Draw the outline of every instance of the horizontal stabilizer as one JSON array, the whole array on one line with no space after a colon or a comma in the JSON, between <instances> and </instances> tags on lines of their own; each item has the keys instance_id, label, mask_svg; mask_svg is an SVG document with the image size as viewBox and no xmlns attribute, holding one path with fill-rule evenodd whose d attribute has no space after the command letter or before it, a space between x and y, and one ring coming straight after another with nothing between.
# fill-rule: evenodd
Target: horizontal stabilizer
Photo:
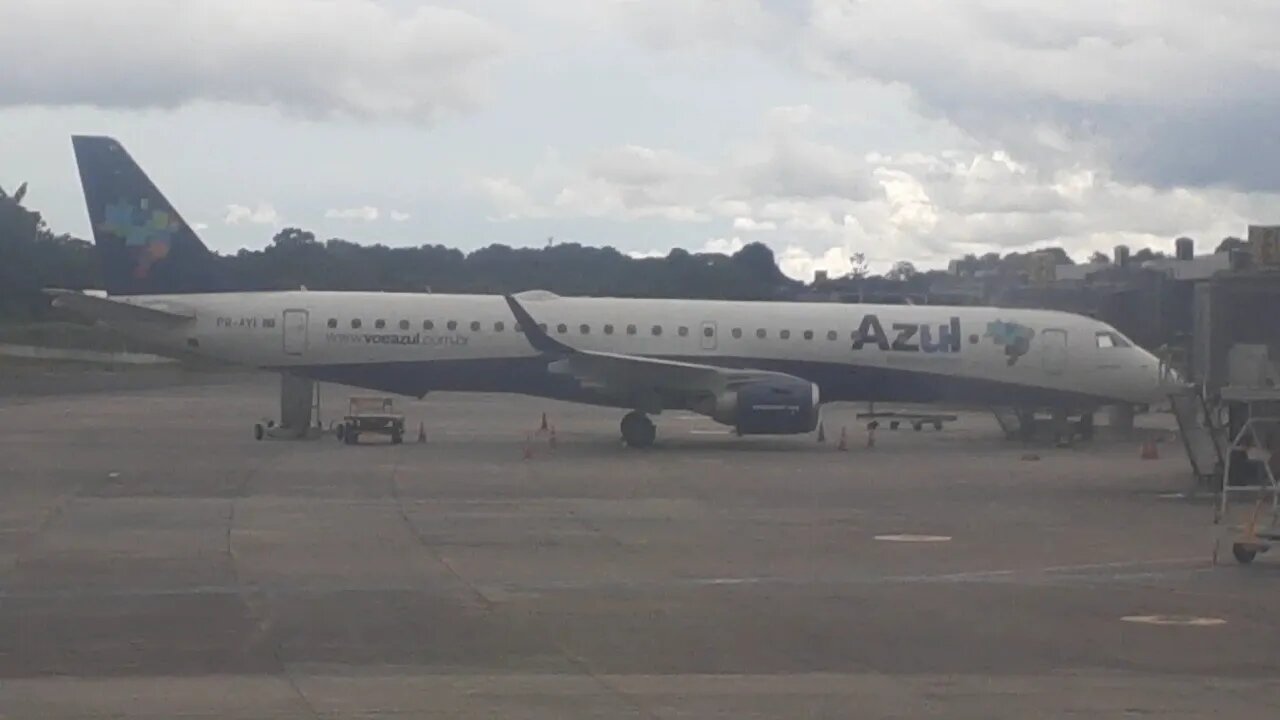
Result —
<instances>
[{"instance_id":1,"label":"horizontal stabilizer","mask_svg":"<svg viewBox=\"0 0 1280 720\"><path fill-rule=\"evenodd\" d=\"M156 324L174 326L194 321L195 313L188 309L169 305L163 308L136 304L87 294L76 291L57 289L45 289L45 293L53 297L53 307L68 310L92 319L105 321L110 324Z\"/></svg>"}]
</instances>

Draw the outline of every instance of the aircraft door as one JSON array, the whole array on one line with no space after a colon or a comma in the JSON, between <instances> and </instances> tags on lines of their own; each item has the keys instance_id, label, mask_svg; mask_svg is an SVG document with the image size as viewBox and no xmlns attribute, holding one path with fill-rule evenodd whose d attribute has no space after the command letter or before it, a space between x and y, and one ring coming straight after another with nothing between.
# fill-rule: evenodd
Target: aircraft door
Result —
<instances>
[{"instance_id":1,"label":"aircraft door","mask_svg":"<svg viewBox=\"0 0 1280 720\"><path fill-rule=\"evenodd\" d=\"M283 331L283 350L286 355L302 355L308 347L308 311L297 309L284 310L282 323Z\"/></svg>"},{"instance_id":2,"label":"aircraft door","mask_svg":"<svg viewBox=\"0 0 1280 720\"><path fill-rule=\"evenodd\" d=\"M1059 329L1047 329L1040 332L1041 355L1043 367L1046 372L1053 375L1059 375L1065 372L1068 359L1067 334L1065 330Z\"/></svg>"},{"instance_id":3,"label":"aircraft door","mask_svg":"<svg viewBox=\"0 0 1280 720\"><path fill-rule=\"evenodd\" d=\"M701 323L701 348L704 350L715 350L717 346L717 327L715 321L705 321Z\"/></svg>"}]
</instances>

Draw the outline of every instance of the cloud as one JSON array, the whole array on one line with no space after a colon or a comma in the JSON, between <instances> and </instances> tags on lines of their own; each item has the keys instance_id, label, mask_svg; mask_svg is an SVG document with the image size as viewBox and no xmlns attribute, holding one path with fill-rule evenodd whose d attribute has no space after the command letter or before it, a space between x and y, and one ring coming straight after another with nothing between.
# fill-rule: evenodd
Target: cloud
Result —
<instances>
[{"instance_id":1,"label":"cloud","mask_svg":"<svg viewBox=\"0 0 1280 720\"><path fill-rule=\"evenodd\" d=\"M873 194L873 186L863 164L861 157L831 146L787 135L778 135L768 149L767 157L744 168L744 180L753 193L778 197L807 198L833 197L854 200L865 200Z\"/></svg>"},{"instance_id":2,"label":"cloud","mask_svg":"<svg viewBox=\"0 0 1280 720\"><path fill-rule=\"evenodd\" d=\"M713 46L738 43L746 39L756 42L765 42L773 29L774 19L759 0L735 0L728 2L721 0L634 0L614 3L610 7L613 23L631 36L650 47L666 49Z\"/></svg>"},{"instance_id":3,"label":"cloud","mask_svg":"<svg viewBox=\"0 0 1280 720\"><path fill-rule=\"evenodd\" d=\"M974 139L984 150L1004 150L1035 169L1053 172L1079 165L1104 170L1124 182L1167 188L1223 186L1241 190L1280 190L1280 137L1274 131L1280 124L1280 54L1269 51L1280 23L1280 4L1270 0L1235 0L1227 6L1195 0L1128 0L1120 13L1112 0L1043 0L1037 3L1002 0L853 0L765 1L674 0L625 3L614 13L617 25L649 47L668 52L684 49L754 51L754 57L771 58L782 71L806 70L819 78L870 81L886 88L906 88L921 119L940 120ZM772 120L778 124L809 124L813 118L799 106L777 109Z\"/></svg>"},{"instance_id":4,"label":"cloud","mask_svg":"<svg viewBox=\"0 0 1280 720\"><path fill-rule=\"evenodd\" d=\"M749 217L735 217L732 226L735 230L741 230L749 232L758 231L776 230L778 225L774 222L769 220L759 221Z\"/></svg>"},{"instance_id":5,"label":"cloud","mask_svg":"<svg viewBox=\"0 0 1280 720\"><path fill-rule=\"evenodd\" d=\"M378 208L371 206L363 206L359 207L342 209L329 209L325 211L324 217L330 219L348 220L357 221L364 221L368 222L377 220L380 214Z\"/></svg>"},{"instance_id":6,"label":"cloud","mask_svg":"<svg viewBox=\"0 0 1280 720\"><path fill-rule=\"evenodd\" d=\"M523 219L546 216L546 210L530 196L526 190L508 177L484 177L473 183L473 189L486 198L499 214L489 217L493 220Z\"/></svg>"},{"instance_id":7,"label":"cloud","mask_svg":"<svg viewBox=\"0 0 1280 720\"><path fill-rule=\"evenodd\" d=\"M506 38L494 25L462 11L426 5L402 12L374 0L183 0L113 0L109 2L72 2L64 0L6 0L0 4L0 64L11 70L0 74L0 104L54 106L85 105L109 108L170 108L201 101L277 107L294 114L432 120L442 112L472 109L481 99L486 69L505 52Z\"/></svg>"},{"instance_id":8,"label":"cloud","mask_svg":"<svg viewBox=\"0 0 1280 720\"><path fill-rule=\"evenodd\" d=\"M909 87L926 113L940 116L980 141L1004 149L1042 169L1057 170L1081 163L1110 170L1120 180L1163 187L1224 185L1242 189L1280 189L1280 144L1273 129L1280 124L1280 101L1272 90L1280 83L1280 56L1258 50L1269 46L1274 28L1280 25L1280 4L1265 0L1240 0L1227 9L1193 0L1130 0L1121 14L1107 0L1052 0L1022 4L996 0L938 3L927 0L814 0L800 49L809 67L823 74L867 79Z\"/></svg>"},{"instance_id":9,"label":"cloud","mask_svg":"<svg viewBox=\"0 0 1280 720\"><path fill-rule=\"evenodd\" d=\"M389 218L394 222L400 222L407 221L411 217L409 213L404 212L392 209L389 213Z\"/></svg>"},{"instance_id":10,"label":"cloud","mask_svg":"<svg viewBox=\"0 0 1280 720\"><path fill-rule=\"evenodd\" d=\"M702 171L697 164L679 154L669 150L656 149L635 145L625 145L598 152L588 165L588 172L592 177L620 185L633 186L649 186L663 184L698 174Z\"/></svg>"},{"instance_id":11,"label":"cloud","mask_svg":"<svg viewBox=\"0 0 1280 720\"><path fill-rule=\"evenodd\" d=\"M226 206L226 212L224 218L224 224L235 225L245 222L256 224L265 224L270 225L277 224L280 220L280 215L270 203L260 203L254 208L237 204L230 204Z\"/></svg>"}]
</instances>

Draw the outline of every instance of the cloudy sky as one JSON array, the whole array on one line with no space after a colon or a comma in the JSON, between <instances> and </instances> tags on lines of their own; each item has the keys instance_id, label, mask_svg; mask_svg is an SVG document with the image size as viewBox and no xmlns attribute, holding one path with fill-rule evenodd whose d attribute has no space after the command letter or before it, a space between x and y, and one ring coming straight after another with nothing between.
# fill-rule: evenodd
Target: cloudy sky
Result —
<instances>
[{"instance_id":1,"label":"cloudy sky","mask_svg":"<svg viewBox=\"0 0 1280 720\"><path fill-rule=\"evenodd\" d=\"M807 279L816 268L844 272L851 253L865 253L875 270L901 258L934 267L959 254L1062 244L1079 257L1121 243L1170 249L1177 234L1199 238L1202 250L1253 222L1280 222L1280 46L1273 41L1280 4L1271 0L524 0L2 0L0 21L0 186L30 181L28 204L43 211L54 229L89 236L68 135L99 132L119 137L215 250L264 246L277 229L292 225L361 242L534 245L556 240L611 245L635 254L664 254L672 247L728 251L756 239L773 247L787 273Z\"/></svg>"}]
</instances>

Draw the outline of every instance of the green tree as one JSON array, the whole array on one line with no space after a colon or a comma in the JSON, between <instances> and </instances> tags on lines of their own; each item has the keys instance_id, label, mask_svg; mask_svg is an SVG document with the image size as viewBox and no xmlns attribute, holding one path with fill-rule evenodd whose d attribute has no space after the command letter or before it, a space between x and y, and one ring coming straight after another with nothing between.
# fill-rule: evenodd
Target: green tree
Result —
<instances>
[{"instance_id":1,"label":"green tree","mask_svg":"<svg viewBox=\"0 0 1280 720\"><path fill-rule=\"evenodd\" d=\"M885 275L886 279L902 282L907 282L911 280L920 273L910 261L898 261Z\"/></svg>"}]
</instances>

